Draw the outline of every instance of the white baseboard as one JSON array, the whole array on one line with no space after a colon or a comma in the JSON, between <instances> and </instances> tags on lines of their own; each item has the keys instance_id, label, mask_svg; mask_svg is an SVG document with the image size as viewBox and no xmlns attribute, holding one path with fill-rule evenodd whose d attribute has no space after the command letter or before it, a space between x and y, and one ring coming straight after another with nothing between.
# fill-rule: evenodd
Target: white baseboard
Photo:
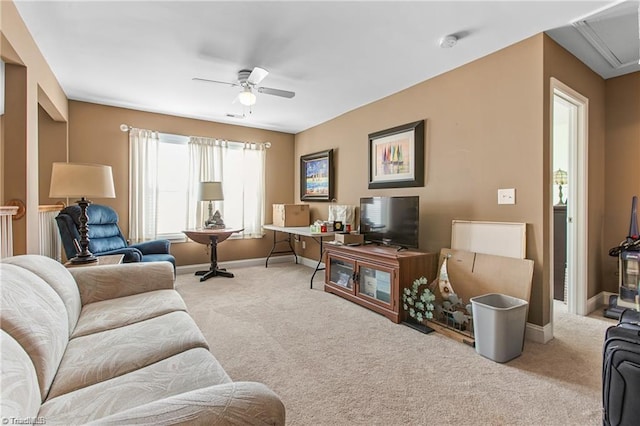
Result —
<instances>
[{"instance_id":1,"label":"white baseboard","mask_svg":"<svg viewBox=\"0 0 640 426\"><path fill-rule=\"evenodd\" d=\"M614 296L613 295L617 296L618 294L619 293L608 292L604 291L599 294L603 297L602 298L601 304L606 305L608 305L609 304L610 296Z\"/></svg>"},{"instance_id":2,"label":"white baseboard","mask_svg":"<svg viewBox=\"0 0 640 426\"><path fill-rule=\"evenodd\" d=\"M587 300L587 315L596 310L599 305L603 303L604 297L603 292L600 293L595 295Z\"/></svg>"},{"instance_id":3,"label":"white baseboard","mask_svg":"<svg viewBox=\"0 0 640 426\"><path fill-rule=\"evenodd\" d=\"M587 315L596 310L598 306L602 303L602 293L600 293L592 297L587 300Z\"/></svg>"},{"instance_id":4,"label":"white baseboard","mask_svg":"<svg viewBox=\"0 0 640 426\"><path fill-rule=\"evenodd\" d=\"M616 295L617 297L618 293L608 292L604 291L599 294L603 297L602 304L607 304L608 306L610 296L615 295Z\"/></svg>"},{"instance_id":5,"label":"white baseboard","mask_svg":"<svg viewBox=\"0 0 640 426\"><path fill-rule=\"evenodd\" d=\"M310 259L305 257L299 256L298 257L299 261L302 265L310 267L315 269L318 264L318 260ZM320 263L320 268L324 268L325 267L325 263Z\"/></svg>"},{"instance_id":6,"label":"white baseboard","mask_svg":"<svg viewBox=\"0 0 640 426\"><path fill-rule=\"evenodd\" d=\"M610 296L613 295L617 295L617 293L607 292L608 291L603 291L598 294L587 300L587 310L588 314L592 313L599 307L603 305L608 305Z\"/></svg>"},{"instance_id":7,"label":"white baseboard","mask_svg":"<svg viewBox=\"0 0 640 426\"><path fill-rule=\"evenodd\" d=\"M525 332L525 338L533 342L540 343L546 343L553 339L553 330L551 322L545 325L546 326L541 326L527 322Z\"/></svg>"},{"instance_id":8,"label":"white baseboard","mask_svg":"<svg viewBox=\"0 0 640 426\"><path fill-rule=\"evenodd\" d=\"M527 323L526 326L525 338L531 341L539 343L546 343L552 339L553 339L553 328L551 323L547 324L543 327L535 324ZM587 300L587 315L596 310L603 305L607 305L609 301L609 296L617 294L604 291Z\"/></svg>"},{"instance_id":9,"label":"white baseboard","mask_svg":"<svg viewBox=\"0 0 640 426\"><path fill-rule=\"evenodd\" d=\"M227 268L232 269L235 267L264 266L266 261L266 257L264 258L259 258L245 259L219 262L221 266ZM195 273L197 271L208 270L210 266L210 262L205 264L185 265L176 267L176 274L178 275ZM269 264L278 263L286 263L294 261L293 255L288 255L284 256L274 256L269 259ZM298 255L299 261L302 258ZM315 267L314 263L313 267Z\"/></svg>"}]
</instances>

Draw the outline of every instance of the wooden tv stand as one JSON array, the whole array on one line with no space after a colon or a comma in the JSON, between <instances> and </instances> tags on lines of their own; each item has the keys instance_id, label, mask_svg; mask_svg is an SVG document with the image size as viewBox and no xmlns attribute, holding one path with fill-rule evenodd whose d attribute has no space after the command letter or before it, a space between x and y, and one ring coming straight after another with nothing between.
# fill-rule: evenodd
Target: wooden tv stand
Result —
<instances>
[{"instance_id":1,"label":"wooden tv stand","mask_svg":"<svg viewBox=\"0 0 640 426\"><path fill-rule=\"evenodd\" d=\"M399 251L394 247L371 245L354 246L327 244L325 246L325 283L324 290L344 298L383 315L392 321L398 323L406 318L402 305L402 293L405 288L411 287L414 280L423 276L430 281L436 277L438 257L435 253L429 253L412 250L405 250Z\"/></svg>"}]
</instances>

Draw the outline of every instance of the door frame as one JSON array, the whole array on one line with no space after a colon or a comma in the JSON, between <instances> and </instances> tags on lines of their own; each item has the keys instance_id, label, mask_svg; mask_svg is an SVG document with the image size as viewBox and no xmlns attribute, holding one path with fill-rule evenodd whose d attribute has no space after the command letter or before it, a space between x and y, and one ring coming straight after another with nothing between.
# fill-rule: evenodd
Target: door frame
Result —
<instances>
[{"instance_id":1,"label":"door frame","mask_svg":"<svg viewBox=\"0 0 640 426\"><path fill-rule=\"evenodd\" d=\"M569 143L568 193L573 197L567 204L567 304L568 312L583 316L588 314L588 180L588 133L589 99L552 76L550 87L551 116L550 174L553 175L553 154L554 100L556 95L573 105L577 108L577 121L575 125L577 144ZM551 308L553 312L553 226L549 226L551 237L549 241L551 253L548 269L550 273L550 298ZM550 191L548 215L553 221L553 191ZM553 324L553 313L550 322ZM549 182L554 182L552 176Z\"/></svg>"}]
</instances>

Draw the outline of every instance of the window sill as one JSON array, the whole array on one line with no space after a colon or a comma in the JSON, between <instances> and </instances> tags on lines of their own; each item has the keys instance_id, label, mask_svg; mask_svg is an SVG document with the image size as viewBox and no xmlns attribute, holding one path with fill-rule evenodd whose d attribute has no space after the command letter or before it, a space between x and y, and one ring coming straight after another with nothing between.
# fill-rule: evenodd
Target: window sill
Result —
<instances>
[{"instance_id":1,"label":"window sill","mask_svg":"<svg viewBox=\"0 0 640 426\"><path fill-rule=\"evenodd\" d=\"M181 234L168 234L158 235L157 238L160 239L164 239L168 240L173 243L180 243L187 242L188 238L184 234L180 233Z\"/></svg>"}]
</instances>

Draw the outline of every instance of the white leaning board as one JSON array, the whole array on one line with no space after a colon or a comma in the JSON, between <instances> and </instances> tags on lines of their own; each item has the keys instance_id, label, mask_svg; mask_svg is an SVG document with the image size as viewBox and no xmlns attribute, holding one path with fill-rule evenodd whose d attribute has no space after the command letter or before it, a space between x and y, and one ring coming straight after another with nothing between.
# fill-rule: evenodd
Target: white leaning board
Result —
<instances>
[{"instance_id":1,"label":"white leaning board","mask_svg":"<svg viewBox=\"0 0 640 426\"><path fill-rule=\"evenodd\" d=\"M474 221L452 220L452 233L451 248L457 250L462 250L486 254L524 259L526 256L526 223L498 222Z\"/></svg>"}]
</instances>

